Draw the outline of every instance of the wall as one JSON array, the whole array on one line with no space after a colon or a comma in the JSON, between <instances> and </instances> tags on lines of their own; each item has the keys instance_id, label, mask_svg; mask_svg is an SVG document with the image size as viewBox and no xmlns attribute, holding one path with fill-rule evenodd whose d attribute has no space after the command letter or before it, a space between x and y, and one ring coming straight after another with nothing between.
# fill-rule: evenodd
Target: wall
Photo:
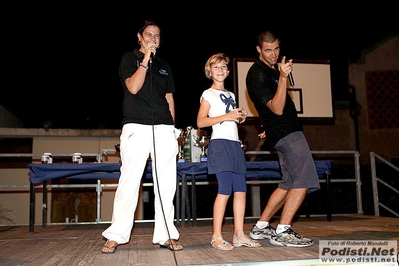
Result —
<instances>
[{"instance_id":1,"label":"wall","mask_svg":"<svg viewBox=\"0 0 399 266\"><path fill-rule=\"evenodd\" d=\"M364 54L363 61L359 63L349 64L349 83L356 87L357 93L357 99L361 107L360 114L358 118L359 124L360 148L361 157L363 162L369 161L369 155L371 151L375 152L390 162L393 158L399 158L399 128L370 129L369 126L368 116L369 108L367 101L366 80L366 71L399 71L399 36L396 36L372 50ZM399 87L399 81L396 79L396 84L392 84L392 88L397 92ZM396 97L396 113L399 109L398 100Z\"/></svg>"},{"instance_id":2,"label":"wall","mask_svg":"<svg viewBox=\"0 0 399 266\"><path fill-rule=\"evenodd\" d=\"M15 116L10 112L0 105L0 127L23 127L23 125L22 121Z\"/></svg>"}]
</instances>

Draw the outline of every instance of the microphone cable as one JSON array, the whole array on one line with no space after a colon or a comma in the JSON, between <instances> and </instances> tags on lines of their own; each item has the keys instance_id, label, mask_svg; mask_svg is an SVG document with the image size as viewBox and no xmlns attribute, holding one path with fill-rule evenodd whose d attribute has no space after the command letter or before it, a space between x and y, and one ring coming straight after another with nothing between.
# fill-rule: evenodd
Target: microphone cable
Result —
<instances>
[{"instance_id":1,"label":"microphone cable","mask_svg":"<svg viewBox=\"0 0 399 266\"><path fill-rule=\"evenodd\" d=\"M176 256L176 251L174 247L174 243L172 241L165 214L163 204L161 197L158 179L157 168L156 152L155 141L155 135L154 114L154 104L153 87L153 83L152 62L152 55L149 62L150 83L150 87L151 105L152 132L153 142L153 148L154 154L151 156L154 161L154 170L155 176L153 176L153 182L157 184L157 191L159 199L163 217L168 236L168 240L167 241L169 242L168 246L168 250L171 245L173 248L172 250L174 255L174 259L176 264L176 266L178 266L178 264ZM155 223L155 218L154 221Z\"/></svg>"}]
</instances>

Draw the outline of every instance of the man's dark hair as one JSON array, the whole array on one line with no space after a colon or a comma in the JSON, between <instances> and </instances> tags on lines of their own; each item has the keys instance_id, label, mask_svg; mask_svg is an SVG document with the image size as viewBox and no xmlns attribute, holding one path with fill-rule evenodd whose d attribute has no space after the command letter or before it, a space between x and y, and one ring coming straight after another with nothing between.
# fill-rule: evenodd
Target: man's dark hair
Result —
<instances>
[{"instance_id":1,"label":"man's dark hair","mask_svg":"<svg viewBox=\"0 0 399 266\"><path fill-rule=\"evenodd\" d=\"M257 45L261 47L262 47L263 42L272 43L279 39L277 35L272 31L271 30L267 30L262 32L258 35Z\"/></svg>"}]
</instances>

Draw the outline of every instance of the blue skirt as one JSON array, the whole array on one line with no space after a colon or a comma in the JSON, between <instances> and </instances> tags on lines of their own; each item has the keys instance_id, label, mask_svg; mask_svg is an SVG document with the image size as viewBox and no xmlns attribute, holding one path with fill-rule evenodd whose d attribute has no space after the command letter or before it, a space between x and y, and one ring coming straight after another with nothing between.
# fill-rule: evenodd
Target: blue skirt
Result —
<instances>
[{"instance_id":1,"label":"blue skirt","mask_svg":"<svg viewBox=\"0 0 399 266\"><path fill-rule=\"evenodd\" d=\"M207 153L207 166L209 174L214 174L227 171L236 173L245 174L246 172L246 160L244 151L241 147L240 142L223 139L214 139L209 142Z\"/></svg>"}]
</instances>

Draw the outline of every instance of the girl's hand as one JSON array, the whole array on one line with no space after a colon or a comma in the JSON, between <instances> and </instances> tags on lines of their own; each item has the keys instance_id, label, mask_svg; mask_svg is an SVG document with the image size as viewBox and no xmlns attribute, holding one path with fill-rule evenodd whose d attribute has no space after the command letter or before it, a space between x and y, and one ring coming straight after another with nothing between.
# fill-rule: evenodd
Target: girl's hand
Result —
<instances>
[{"instance_id":1,"label":"girl's hand","mask_svg":"<svg viewBox=\"0 0 399 266\"><path fill-rule=\"evenodd\" d=\"M238 118L238 123L241 123L245 122L245 121L247 117L247 110L246 110L242 108L239 108L235 110L238 110L239 117Z\"/></svg>"}]
</instances>

